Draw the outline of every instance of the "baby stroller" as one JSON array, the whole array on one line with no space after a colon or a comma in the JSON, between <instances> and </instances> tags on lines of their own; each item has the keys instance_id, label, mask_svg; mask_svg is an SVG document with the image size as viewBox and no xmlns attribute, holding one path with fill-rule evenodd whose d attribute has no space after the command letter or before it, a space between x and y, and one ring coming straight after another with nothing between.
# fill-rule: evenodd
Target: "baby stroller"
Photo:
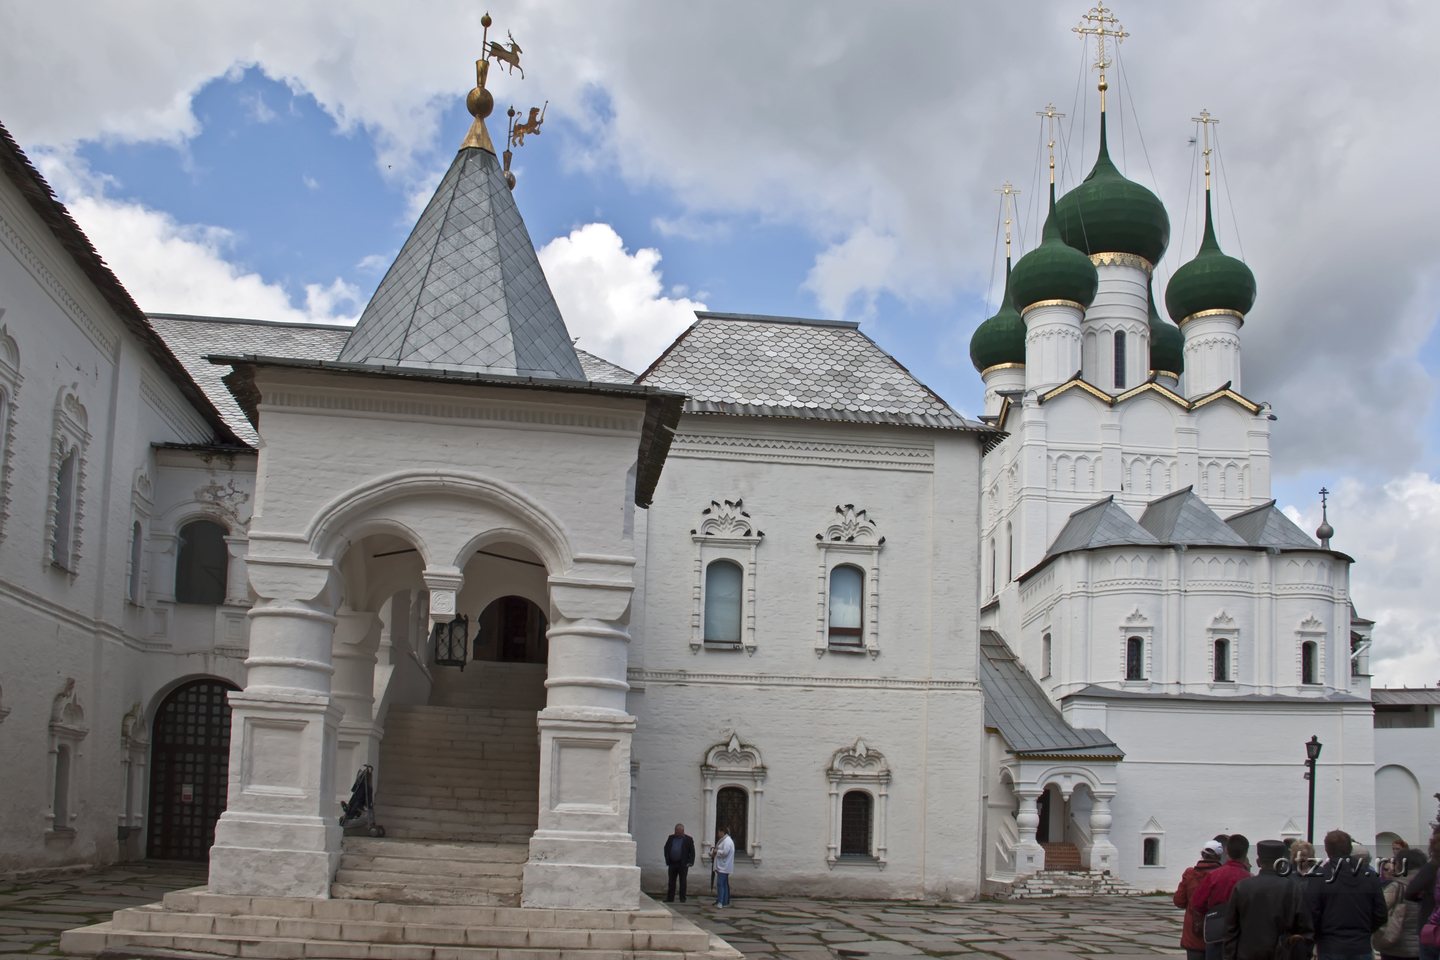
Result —
<instances>
[{"instance_id":1,"label":"baby stroller","mask_svg":"<svg viewBox=\"0 0 1440 960\"><path fill-rule=\"evenodd\" d=\"M368 764L361 767L354 782L350 800L342 805L342 815L339 822L343 829L368 826L368 832L371 837L385 837L385 828L375 823L374 814L374 768Z\"/></svg>"}]
</instances>

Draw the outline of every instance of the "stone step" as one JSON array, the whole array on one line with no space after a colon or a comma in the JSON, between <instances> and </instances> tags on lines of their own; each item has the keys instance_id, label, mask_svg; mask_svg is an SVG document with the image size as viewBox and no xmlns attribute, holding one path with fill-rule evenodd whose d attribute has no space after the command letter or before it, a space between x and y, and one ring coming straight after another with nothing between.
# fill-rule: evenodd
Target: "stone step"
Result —
<instances>
[{"instance_id":1,"label":"stone step","mask_svg":"<svg viewBox=\"0 0 1440 960\"><path fill-rule=\"evenodd\" d=\"M1045 852L1045 867L1047 871L1074 870L1082 870L1082 860L1077 846L1070 843L1042 843L1041 845Z\"/></svg>"},{"instance_id":2,"label":"stone step","mask_svg":"<svg viewBox=\"0 0 1440 960\"><path fill-rule=\"evenodd\" d=\"M393 808L408 808L459 811L480 811L494 813L535 813L538 800L538 791L523 799L507 799L461 798L438 795L419 796L403 794L387 794L377 800L377 805Z\"/></svg>"},{"instance_id":3,"label":"stone step","mask_svg":"<svg viewBox=\"0 0 1440 960\"><path fill-rule=\"evenodd\" d=\"M522 863L527 859L528 849L525 845L486 843L461 843L437 841L421 842L396 840L389 838L346 837L343 841L343 856L409 859L432 859L448 861Z\"/></svg>"},{"instance_id":4,"label":"stone step","mask_svg":"<svg viewBox=\"0 0 1440 960\"><path fill-rule=\"evenodd\" d=\"M392 821L411 821L417 823L449 824L464 825L520 826L538 823L538 811L533 803L526 809L492 812L487 809L476 810L440 809L428 806L410 806L392 805L382 801L376 804L376 821L385 827Z\"/></svg>"},{"instance_id":5,"label":"stone step","mask_svg":"<svg viewBox=\"0 0 1440 960\"><path fill-rule=\"evenodd\" d=\"M387 837L410 840L440 840L456 842L477 842L511 844L527 844L535 830L533 826L520 828L470 827L458 824L443 825L406 821L389 821L382 824L386 830Z\"/></svg>"},{"instance_id":6,"label":"stone step","mask_svg":"<svg viewBox=\"0 0 1440 960\"><path fill-rule=\"evenodd\" d=\"M453 706L447 705L430 705L391 705L387 716L407 719L442 718L450 718L455 720L512 719L535 719L537 711L520 708L509 708L480 705Z\"/></svg>"},{"instance_id":7,"label":"stone step","mask_svg":"<svg viewBox=\"0 0 1440 960\"><path fill-rule=\"evenodd\" d=\"M413 797L452 797L458 799L521 800L534 799L538 794L538 784L527 788L511 784L484 783L476 785L465 786L442 782L430 783L417 783L410 779L394 788L398 795Z\"/></svg>"},{"instance_id":8,"label":"stone step","mask_svg":"<svg viewBox=\"0 0 1440 960\"><path fill-rule=\"evenodd\" d=\"M519 907L521 903L521 879L506 880L507 887L501 889L488 889L468 878L462 886L452 879L439 877L429 878L406 876L398 881L386 882L381 880L363 879L343 880L338 877L331 885L331 897L338 899L365 900L406 904L487 906L494 907Z\"/></svg>"}]
</instances>

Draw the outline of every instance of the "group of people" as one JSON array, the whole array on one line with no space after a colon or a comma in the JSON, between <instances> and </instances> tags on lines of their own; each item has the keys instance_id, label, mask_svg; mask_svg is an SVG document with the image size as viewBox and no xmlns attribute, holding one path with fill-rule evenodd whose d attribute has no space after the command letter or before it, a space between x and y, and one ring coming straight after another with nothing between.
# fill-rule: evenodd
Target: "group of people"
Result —
<instances>
[{"instance_id":1,"label":"group of people","mask_svg":"<svg viewBox=\"0 0 1440 960\"><path fill-rule=\"evenodd\" d=\"M1255 845L1256 872L1252 873L1250 841L1242 835L1219 835L1203 846L1199 862L1186 870L1173 899L1186 912L1181 944L1190 960L1373 960L1377 952L1383 960L1440 960L1440 947L1422 943L1422 931L1436 910L1436 880L1440 865L1440 831L1430 839L1428 855L1397 840L1391 857L1372 867L1370 852L1343 831L1333 830L1324 837L1324 859L1318 859L1312 845L1305 841L1264 840Z\"/></svg>"},{"instance_id":2,"label":"group of people","mask_svg":"<svg viewBox=\"0 0 1440 960\"><path fill-rule=\"evenodd\" d=\"M673 834L667 838L664 849L664 859L668 873L668 884L666 902L674 902L678 888L680 902L687 902L687 871L694 866L696 853L693 838L686 834L683 824L677 823ZM730 902L729 880L734 867L735 843L723 826L717 829L717 837L712 856L712 867L717 907L728 907Z\"/></svg>"}]
</instances>

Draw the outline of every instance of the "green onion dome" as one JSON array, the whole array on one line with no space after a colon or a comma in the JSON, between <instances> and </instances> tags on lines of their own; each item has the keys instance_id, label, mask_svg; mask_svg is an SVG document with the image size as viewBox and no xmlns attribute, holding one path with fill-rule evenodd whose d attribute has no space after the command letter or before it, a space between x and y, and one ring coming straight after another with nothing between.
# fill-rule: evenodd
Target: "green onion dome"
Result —
<instances>
[{"instance_id":1,"label":"green onion dome","mask_svg":"<svg viewBox=\"0 0 1440 960\"><path fill-rule=\"evenodd\" d=\"M1108 155L1106 127L1106 115L1102 111L1099 150L1095 165L1082 183L1061 198L1056 208L1061 236L1071 246L1087 254L1126 253L1141 257L1152 265L1158 263L1168 244L1170 233L1170 223L1163 204L1150 190L1124 177L1115 166Z\"/></svg>"},{"instance_id":2,"label":"green onion dome","mask_svg":"<svg viewBox=\"0 0 1440 960\"><path fill-rule=\"evenodd\" d=\"M1064 242L1057 222L1054 186L1052 182L1049 214L1046 220L1041 244L1023 256L1015 266L1009 285L1013 303L1022 312L1034 304L1049 300L1064 300L1078 303L1084 310L1093 302L1098 286L1098 274L1095 266L1086 255Z\"/></svg>"},{"instance_id":3,"label":"green onion dome","mask_svg":"<svg viewBox=\"0 0 1440 960\"><path fill-rule=\"evenodd\" d=\"M1226 255L1221 251L1214 233L1210 193L1206 191L1206 216L1204 236L1197 255L1175 272L1166 289L1166 303L1171 317L1182 320L1206 310L1232 310L1244 316L1253 306L1256 296L1256 283L1252 271L1241 261Z\"/></svg>"},{"instance_id":4,"label":"green onion dome","mask_svg":"<svg viewBox=\"0 0 1440 960\"><path fill-rule=\"evenodd\" d=\"M970 355L976 370L983 373L986 369L1002 364L1024 364L1026 357L1026 329L1023 319L1013 305L1010 294L1010 265L1007 257L1006 272L1006 284L999 311L980 325L973 334L970 344Z\"/></svg>"},{"instance_id":5,"label":"green onion dome","mask_svg":"<svg viewBox=\"0 0 1440 960\"><path fill-rule=\"evenodd\" d=\"M1148 292L1150 343L1150 371L1164 371L1178 376L1184 372L1184 335L1177 326L1162 319L1158 313L1152 284Z\"/></svg>"}]
</instances>

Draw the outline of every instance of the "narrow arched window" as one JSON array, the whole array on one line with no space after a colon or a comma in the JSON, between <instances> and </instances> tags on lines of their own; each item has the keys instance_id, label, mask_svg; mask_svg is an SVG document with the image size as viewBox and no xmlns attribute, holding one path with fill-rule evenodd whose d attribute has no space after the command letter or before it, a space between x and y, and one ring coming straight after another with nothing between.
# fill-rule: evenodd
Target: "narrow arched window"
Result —
<instances>
[{"instance_id":1,"label":"narrow arched window","mask_svg":"<svg viewBox=\"0 0 1440 960\"><path fill-rule=\"evenodd\" d=\"M872 857L873 811L873 798L869 792L861 790L851 790L842 797L841 822L840 856Z\"/></svg>"},{"instance_id":2,"label":"narrow arched window","mask_svg":"<svg viewBox=\"0 0 1440 960\"><path fill-rule=\"evenodd\" d=\"M1014 581L1014 546L1013 525L1008 522L1006 526L1007 542L1007 584Z\"/></svg>"},{"instance_id":3,"label":"narrow arched window","mask_svg":"<svg viewBox=\"0 0 1440 960\"><path fill-rule=\"evenodd\" d=\"M989 595L994 595L998 590L997 572L998 564L998 555L996 539L992 538L989 542Z\"/></svg>"},{"instance_id":4,"label":"narrow arched window","mask_svg":"<svg viewBox=\"0 0 1440 960\"><path fill-rule=\"evenodd\" d=\"M1114 333L1114 386L1118 389L1123 389L1126 385L1126 335L1122 330Z\"/></svg>"},{"instance_id":5,"label":"narrow arched window","mask_svg":"<svg viewBox=\"0 0 1440 960\"><path fill-rule=\"evenodd\" d=\"M730 560L721 559L711 562L706 568L704 614L704 640L713 642L740 643L743 571L738 564Z\"/></svg>"},{"instance_id":6,"label":"narrow arched window","mask_svg":"<svg viewBox=\"0 0 1440 960\"><path fill-rule=\"evenodd\" d=\"M1231 647L1229 639L1215 639L1214 644L1214 668L1213 677L1215 682L1231 682L1231 676Z\"/></svg>"},{"instance_id":7,"label":"narrow arched window","mask_svg":"<svg viewBox=\"0 0 1440 960\"><path fill-rule=\"evenodd\" d=\"M70 818L68 809L70 793L71 753L69 746L61 743L56 750L55 771L53 790L53 830L62 831L69 829Z\"/></svg>"},{"instance_id":8,"label":"narrow arched window","mask_svg":"<svg viewBox=\"0 0 1440 960\"><path fill-rule=\"evenodd\" d=\"M1160 866L1160 839L1156 837L1145 837L1143 843L1143 865L1148 866Z\"/></svg>"},{"instance_id":9,"label":"narrow arched window","mask_svg":"<svg viewBox=\"0 0 1440 960\"><path fill-rule=\"evenodd\" d=\"M1301 660L1302 684L1312 685L1318 683L1318 644L1313 641L1306 641L1301 644Z\"/></svg>"},{"instance_id":10,"label":"narrow arched window","mask_svg":"<svg viewBox=\"0 0 1440 960\"><path fill-rule=\"evenodd\" d=\"M1126 680L1145 680L1144 649L1144 639L1135 635L1126 640Z\"/></svg>"},{"instance_id":11,"label":"narrow arched window","mask_svg":"<svg viewBox=\"0 0 1440 960\"><path fill-rule=\"evenodd\" d=\"M130 567L128 585L128 598L132 604L140 604L141 600L140 596L143 554L143 532L141 523L137 521L133 524L132 533L132 541L130 547Z\"/></svg>"},{"instance_id":12,"label":"narrow arched window","mask_svg":"<svg viewBox=\"0 0 1440 960\"><path fill-rule=\"evenodd\" d=\"M740 856L748 855L748 828L749 794L745 789L735 786L729 786L719 789L716 798L716 829L725 828L734 845L736 854Z\"/></svg>"},{"instance_id":13,"label":"narrow arched window","mask_svg":"<svg viewBox=\"0 0 1440 960\"><path fill-rule=\"evenodd\" d=\"M225 528L210 520L195 520L180 529L176 564L175 598L177 603L212 605L221 605L225 601L229 560Z\"/></svg>"},{"instance_id":14,"label":"narrow arched window","mask_svg":"<svg viewBox=\"0 0 1440 960\"><path fill-rule=\"evenodd\" d=\"M1050 678L1052 671L1052 639L1051 634L1045 633L1042 639L1042 679Z\"/></svg>"},{"instance_id":15,"label":"narrow arched window","mask_svg":"<svg viewBox=\"0 0 1440 960\"><path fill-rule=\"evenodd\" d=\"M54 564L68 570L72 569L71 558L74 537L75 477L78 451L73 449L61 459L56 478L56 508L52 560Z\"/></svg>"},{"instance_id":16,"label":"narrow arched window","mask_svg":"<svg viewBox=\"0 0 1440 960\"><path fill-rule=\"evenodd\" d=\"M829 607L829 639L831 643L846 644L860 644L862 635L863 573L858 567L846 564L835 567L830 573Z\"/></svg>"}]
</instances>

